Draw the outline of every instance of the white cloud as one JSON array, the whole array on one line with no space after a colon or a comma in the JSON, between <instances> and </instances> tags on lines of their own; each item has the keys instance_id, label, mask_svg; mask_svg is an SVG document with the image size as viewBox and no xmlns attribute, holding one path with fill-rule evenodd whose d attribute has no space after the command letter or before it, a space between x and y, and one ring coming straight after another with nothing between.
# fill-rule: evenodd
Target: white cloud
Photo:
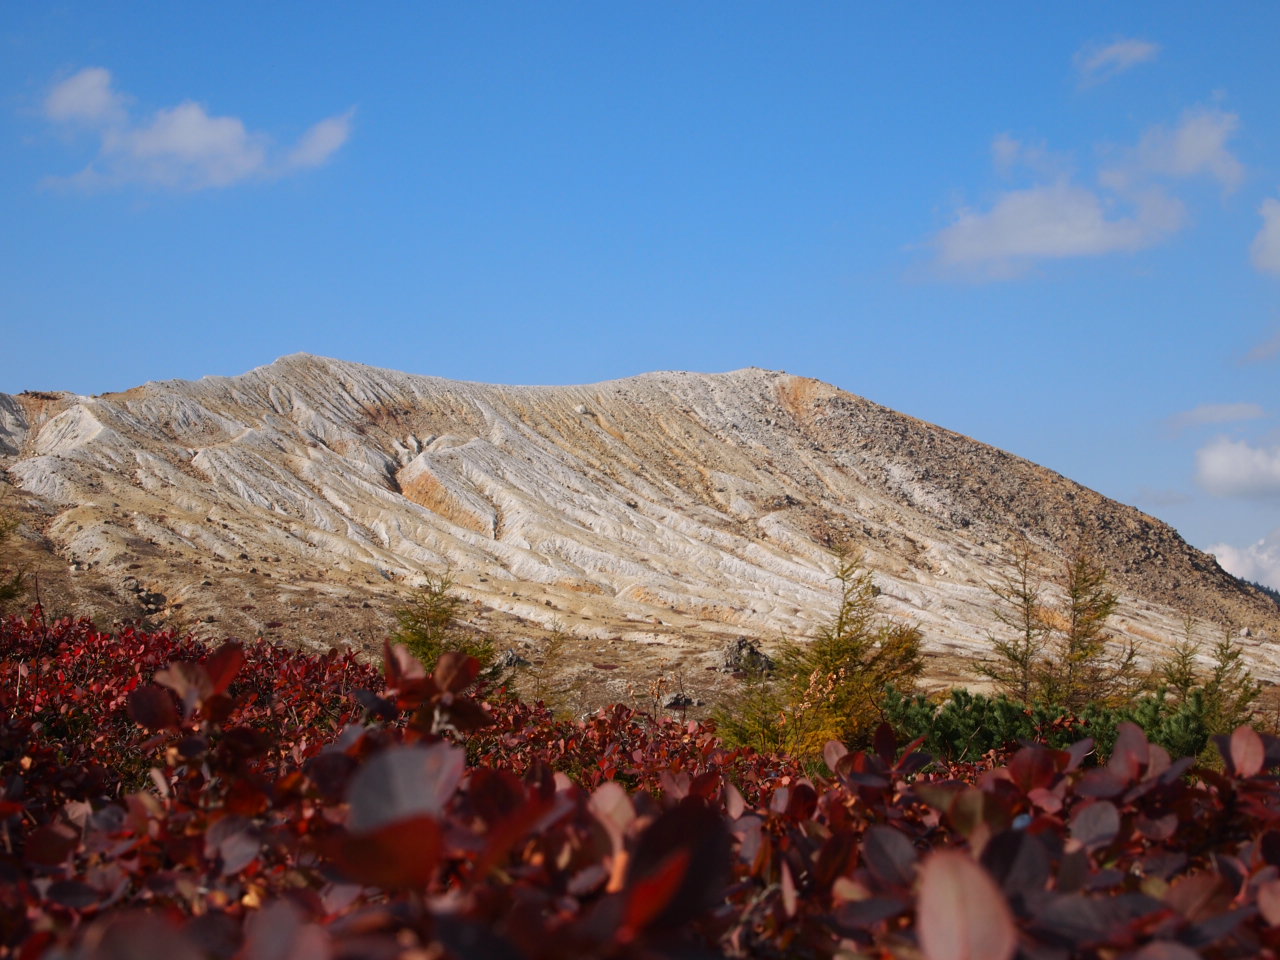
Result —
<instances>
[{"instance_id":1,"label":"white cloud","mask_svg":"<svg viewBox=\"0 0 1280 960\"><path fill-rule=\"evenodd\" d=\"M202 105L188 101L173 108L158 111L147 126L112 135L104 140L103 151L115 172L125 178L173 187L198 188L226 186L262 173L268 160L263 137L250 135L239 118L210 116Z\"/></svg>"},{"instance_id":2,"label":"white cloud","mask_svg":"<svg viewBox=\"0 0 1280 960\"><path fill-rule=\"evenodd\" d=\"M45 100L46 118L59 124L76 123L93 128L100 139L98 155L90 165L72 177L52 178L50 182L84 188L100 188L131 183L190 190L230 186L250 179L261 179L324 164L349 138L353 110L322 121L308 130L295 146L282 153L274 150L267 135L250 131L239 117L211 115L205 105L189 100L139 119L129 115L126 98L112 89L110 72L97 66L83 70L53 87Z\"/></svg>"},{"instance_id":3,"label":"white cloud","mask_svg":"<svg viewBox=\"0 0 1280 960\"><path fill-rule=\"evenodd\" d=\"M1135 198L1136 208L1130 216L1110 216L1107 206L1097 192L1062 180L1052 184L1003 193L989 211L961 210L953 223L934 238L940 262L949 267L976 267L995 278L1012 276L1033 260L1089 256L1141 249L1157 242L1180 227L1183 219L1183 204L1159 190L1148 190Z\"/></svg>"},{"instance_id":4,"label":"white cloud","mask_svg":"<svg viewBox=\"0 0 1280 960\"><path fill-rule=\"evenodd\" d=\"M1229 191L1241 183L1246 169L1227 146L1239 126L1239 116L1214 108L1199 107L1184 112L1175 127L1155 126L1146 130L1135 147L1112 151L1112 163L1097 172L1097 187L1078 183L1066 155L1051 152L1043 143L1026 143L1005 132L992 139L992 159L997 171L1006 176L1019 169L1028 169L1039 183L1000 194L987 210L959 209L952 224L940 231L931 241L938 263L949 271L992 280L1017 276L1035 261L1131 252L1152 246L1181 229L1186 219L1184 202L1172 193L1172 181L1198 176L1213 177ZM1264 229L1255 243L1255 262L1280 271L1280 201L1268 200L1263 205Z\"/></svg>"},{"instance_id":5,"label":"white cloud","mask_svg":"<svg viewBox=\"0 0 1280 960\"><path fill-rule=\"evenodd\" d=\"M1078 51L1073 61L1082 85L1092 85L1101 83L1142 63L1154 60L1161 49L1157 44L1137 39L1123 39L1104 45L1092 44Z\"/></svg>"},{"instance_id":6,"label":"white cloud","mask_svg":"<svg viewBox=\"0 0 1280 960\"><path fill-rule=\"evenodd\" d=\"M1273 198L1265 198L1259 211L1263 221L1263 225L1253 242L1251 249L1251 258L1254 265L1260 271L1271 273L1280 273L1280 200Z\"/></svg>"},{"instance_id":7,"label":"white cloud","mask_svg":"<svg viewBox=\"0 0 1280 960\"><path fill-rule=\"evenodd\" d=\"M1178 431L1197 426L1237 422L1262 418L1266 415L1265 410L1257 403L1229 403L1227 404L1204 404L1187 411L1181 412L1169 418L1169 425L1173 430Z\"/></svg>"},{"instance_id":8,"label":"white cloud","mask_svg":"<svg viewBox=\"0 0 1280 960\"><path fill-rule=\"evenodd\" d=\"M344 113L319 122L306 132L289 155L288 166L302 168L322 166L350 137L355 111L353 107Z\"/></svg>"},{"instance_id":9,"label":"white cloud","mask_svg":"<svg viewBox=\"0 0 1280 960\"><path fill-rule=\"evenodd\" d=\"M77 122L92 125L111 125L123 122L126 116L125 97L111 89L111 75L106 69L94 67L84 69L55 85L46 96L44 106L46 118L56 122Z\"/></svg>"},{"instance_id":10,"label":"white cloud","mask_svg":"<svg viewBox=\"0 0 1280 960\"><path fill-rule=\"evenodd\" d=\"M1203 489L1217 496L1257 499L1280 498L1280 446L1269 448L1253 446L1245 441L1219 437L1196 452L1196 481Z\"/></svg>"},{"instance_id":11,"label":"white cloud","mask_svg":"<svg viewBox=\"0 0 1280 960\"><path fill-rule=\"evenodd\" d=\"M1178 125L1171 130L1163 126L1152 127L1144 133L1137 150L1137 161L1143 170L1182 178L1200 175L1208 175L1219 181L1226 190L1233 190L1244 178L1244 166L1228 149L1227 142L1239 128L1239 115L1214 108L1195 108L1184 112Z\"/></svg>"},{"instance_id":12,"label":"white cloud","mask_svg":"<svg viewBox=\"0 0 1280 960\"><path fill-rule=\"evenodd\" d=\"M1210 547L1208 551L1216 556L1222 567L1235 576L1266 585L1274 589L1280 589L1280 528L1255 543L1243 548L1239 548L1226 544L1218 544Z\"/></svg>"}]
</instances>

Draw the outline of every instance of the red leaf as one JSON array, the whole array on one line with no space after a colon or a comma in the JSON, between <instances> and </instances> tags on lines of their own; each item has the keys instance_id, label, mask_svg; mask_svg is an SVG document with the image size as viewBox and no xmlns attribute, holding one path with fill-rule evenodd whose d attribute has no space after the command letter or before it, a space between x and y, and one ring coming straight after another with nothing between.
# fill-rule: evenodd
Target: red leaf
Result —
<instances>
[{"instance_id":1,"label":"red leaf","mask_svg":"<svg viewBox=\"0 0 1280 960\"><path fill-rule=\"evenodd\" d=\"M489 713L479 704L467 697L449 698L449 702L439 704L435 709L439 716L450 728L463 733L470 732L491 725L493 721Z\"/></svg>"},{"instance_id":2,"label":"red leaf","mask_svg":"<svg viewBox=\"0 0 1280 960\"><path fill-rule=\"evenodd\" d=\"M156 673L154 678L155 682L174 691L182 701L184 717L190 717L196 707L214 691L208 674L202 665L185 661L173 661L167 668Z\"/></svg>"},{"instance_id":3,"label":"red leaf","mask_svg":"<svg viewBox=\"0 0 1280 960\"><path fill-rule=\"evenodd\" d=\"M688 853L687 870L682 870L679 888L659 916L648 922L670 928L689 922L702 912L723 902L723 892L729 876L731 839L722 816L700 800L689 798L660 815L637 839L628 863L627 886L631 887L665 869L669 857L678 850Z\"/></svg>"},{"instance_id":4,"label":"red leaf","mask_svg":"<svg viewBox=\"0 0 1280 960\"><path fill-rule=\"evenodd\" d=\"M932 854L922 865L917 911L917 929L924 956L929 960L1010 960L1017 948L1018 939L1012 913L1003 895L989 874L965 854L954 850L944 850Z\"/></svg>"},{"instance_id":5,"label":"red leaf","mask_svg":"<svg viewBox=\"0 0 1280 960\"><path fill-rule=\"evenodd\" d=\"M1136 952L1128 955L1129 960L1201 960L1201 954L1179 943L1172 941L1156 941L1148 944Z\"/></svg>"},{"instance_id":6,"label":"red leaf","mask_svg":"<svg viewBox=\"0 0 1280 960\"><path fill-rule=\"evenodd\" d=\"M798 783L790 790L785 812L787 816L798 821L811 819L817 807L818 797L816 790L808 783L803 781Z\"/></svg>"},{"instance_id":7,"label":"red leaf","mask_svg":"<svg viewBox=\"0 0 1280 960\"><path fill-rule=\"evenodd\" d=\"M1070 820L1070 835L1090 850L1110 844L1119 833L1121 822L1118 810L1111 802L1100 801L1077 807Z\"/></svg>"},{"instance_id":8,"label":"red leaf","mask_svg":"<svg viewBox=\"0 0 1280 960\"><path fill-rule=\"evenodd\" d=\"M1258 733L1252 728L1243 724L1232 733L1230 741L1230 759L1235 775L1242 778L1254 777L1263 770L1265 763L1265 747Z\"/></svg>"},{"instance_id":9,"label":"red leaf","mask_svg":"<svg viewBox=\"0 0 1280 960\"><path fill-rule=\"evenodd\" d=\"M625 909L619 939L629 939L650 924L663 912L679 889L685 877L690 861L689 849L675 849L657 867L629 885Z\"/></svg>"},{"instance_id":10,"label":"red leaf","mask_svg":"<svg viewBox=\"0 0 1280 960\"><path fill-rule=\"evenodd\" d=\"M154 913L117 913L93 924L83 938L84 946L79 954L89 960L152 960L156 957L162 957L166 960L200 960L205 954L178 929L173 922Z\"/></svg>"},{"instance_id":11,"label":"red leaf","mask_svg":"<svg viewBox=\"0 0 1280 960\"><path fill-rule=\"evenodd\" d=\"M149 729L164 729L177 727L180 719L171 694L163 688L154 684L150 684L138 688L129 695L127 706L127 712L134 721Z\"/></svg>"},{"instance_id":12,"label":"red leaf","mask_svg":"<svg viewBox=\"0 0 1280 960\"><path fill-rule=\"evenodd\" d=\"M204 855L210 859L221 858L221 875L226 876L240 872L257 858L261 848L260 842L254 835L252 822L244 817L232 815L217 821L207 830L204 840Z\"/></svg>"},{"instance_id":13,"label":"red leaf","mask_svg":"<svg viewBox=\"0 0 1280 960\"><path fill-rule=\"evenodd\" d=\"M1164 896L1164 901L1193 923L1208 919L1227 911L1233 896L1231 891L1222 877L1214 873L1201 872L1182 876L1176 879Z\"/></svg>"},{"instance_id":14,"label":"red leaf","mask_svg":"<svg viewBox=\"0 0 1280 960\"><path fill-rule=\"evenodd\" d=\"M422 663L402 644L392 644L388 640L384 644L384 666L386 686L400 695L401 705L407 707L416 706L424 699L430 682Z\"/></svg>"},{"instance_id":15,"label":"red leaf","mask_svg":"<svg viewBox=\"0 0 1280 960\"><path fill-rule=\"evenodd\" d=\"M392 889L423 888L431 882L443 848L442 833L436 820L428 815L396 821L370 831L357 834L348 833L341 838L336 858L343 872L351 879L359 883Z\"/></svg>"},{"instance_id":16,"label":"red leaf","mask_svg":"<svg viewBox=\"0 0 1280 960\"><path fill-rule=\"evenodd\" d=\"M627 829L636 818L636 812L630 797L622 786L615 782L611 781L603 784L594 791L588 802L588 808L605 829L616 852L622 850Z\"/></svg>"},{"instance_id":17,"label":"red leaf","mask_svg":"<svg viewBox=\"0 0 1280 960\"><path fill-rule=\"evenodd\" d=\"M1017 752L1008 765L1009 774L1013 780L1025 793L1037 788L1046 788L1052 785L1058 774L1059 766L1056 761L1054 752L1041 745L1023 747Z\"/></svg>"},{"instance_id":18,"label":"red leaf","mask_svg":"<svg viewBox=\"0 0 1280 960\"><path fill-rule=\"evenodd\" d=\"M29 863L45 866L57 866L65 862L79 845L79 833L68 825L61 823L52 823L35 828L27 837L25 848L25 859Z\"/></svg>"},{"instance_id":19,"label":"red leaf","mask_svg":"<svg viewBox=\"0 0 1280 960\"><path fill-rule=\"evenodd\" d=\"M824 760L833 774L837 773L836 768L839 760L849 752L847 747L843 743L834 740L830 740L824 745L823 754Z\"/></svg>"},{"instance_id":20,"label":"red leaf","mask_svg":"<svg viewBox=\"0 0 1280 960\"><path fill-rule=\"evenodd\" d=\"M350 809L348 828L356 832L367 832L404 819L440 814L461 780L465 766L465 751L441 741L430 746L394 746L374 756L353 777L348 790Z\"/></svg>"},{"instance_id":21,"label":"red leaf","mask_svg":"<svg viewBox=\"0 0 1280 960\"><path fill-rule=\"evenodd\" d=\"M746 808L745 798L733 783L726 780L724 788L724 796L726 812L731 820L736 820L742 816Z\"/></svg>"},{"instance_id":22,"label":"red leaf","mask_svg":"<svg viewBox=\"0 0 1280 960\"><path fill-rule=\"evenodd\" d=\"M439 658L432 675L432 679L440 690L451 693L461 692L471 685L478 675L481 665L478 659L455 651L448 651Z\"/></svg>"},{"instance_id":23,"label":"red leaf","mask_svg":"<svg viewBox=\"0 0 1280 960\"><path fill-rule=\"evenodd\" d=\"M791 870L785 859L781 865L781 876L780 889L782 902L785 915L790 918L795 918L798 907L798 894Z\"/></svg>"},{"instance_id":24,"label":"red leaf","mask_svg":"<svg viewBox=\"0 0 1280 960\"><path fill-rule=\"evenodd\" d=\"M1268 924L1274 927L1280 926L1280 880L1272 880L1257 889L1257 906L1261 914Z\"/></svg>"},{"instance_id":25,"label":"red leaf","mask_svg":"<svg viewBox=\"0 0 1280 960\"><path fill-rule=\"evenodd\" d=\"M243 949L237 956L244 960L321 960L330 956L328 933L317 924L306 924L299 908L289 901L277 900L260 910L250 913L245 922L246 941Z\"/></svg>"},{"instance_id":26,"label":"red leaf","mask_svg":"<svg viewBox=\"0 0 1280 960\"><path fill-rule=\"evenodd\" d=\"M1143 730L1135 724L1127 721L1117 725L1117 738L1107 765L1107 770L1120 777L1127 783L1135 782L1140 775L1141 769L1149 763L1149 744Z\"/></svg>"},{"instance_id":27,"label":"red leaf","mask_svg":"<svg viewBox=\"0 0 1280 960\"><path fill-rule=\"evenodd\" d=\"M204 667L211 684L211 695L217 695L225 692L240 669L245 659L242 645L237 641L227 641L205 661Z\"/></svg>"},{"instance_id":28,"label":"red leaf","mask_svg":"<svg viewBox=\"0 0 1280 960\"><path fill-rule=\"evenodd\" d=\"M471 803L476 812L491 829L502 821L516 814L527 802L527 793L524 783L508 771L480 767L472 770L468 779L467 792Z\"/></svg>"},{"instance_id":29,"label":"red leaf","mask_svg":"<svg viewBox=\"0 0 1280 960\"><path fill-rule=\"evenodd\" d=\"M876 754L886 767L892 767L897 757L897 738L893 729L887 722L882 722L875 731L873 741L874 750Z\"/></svg>"},{"instance_id":30,"label":"red leaf","mask_svg":"<svg viewBox=\"0 0 1280 960\"><path fill-rule=\"evenodd\" d=\"M717 770L711 770L695 776L689 786L688 795L696 797L712 802L718 798L721 792L722 776Z\"/></svg>"},{"instance_id":31,"label":"red leaf","mask_svg":"<svg viewBox=\"0 0 1280 960\"><path fill-rule=\"evenodd\" d=\"M865 833L863 843L863 859L873 875L882 882L903 887L909 886L913 878L916 861L916 851L910 840L898 830L886 825L878 824L870 827Z\"/></svg>"}]
</instances>

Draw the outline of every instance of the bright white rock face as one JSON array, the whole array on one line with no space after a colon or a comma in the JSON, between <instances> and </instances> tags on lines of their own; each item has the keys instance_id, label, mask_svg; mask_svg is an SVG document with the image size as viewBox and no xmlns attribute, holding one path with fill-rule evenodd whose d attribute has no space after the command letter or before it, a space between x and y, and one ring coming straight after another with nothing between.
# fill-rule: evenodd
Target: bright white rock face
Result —
<instances>
[{"instance_id":1,"label":"bright white rock face","mask_svg":"<svg viewBox=\"0 0 1280 960\"><path fill-rule=\"evenodd\" d=\"M220 633L259 633L276 620L316 643L374 639L389 609L425 573L450 568L481 623L490 611L588 637L706 653L733 636L805 636L829 613L836 597L831 546L863 550L882 590L885 612L918 622L941 675L961 677L997 628L987 587L1014 542L1027 536L1050 569L1074 539L1092 542L1123 597L1117 625L1151 655L1182 635L1182 612L1252 630L1248 655L1259 676L1276 679L1277 610L1157 521L1019 458L806 378L756 369L716 375L668 372L573 388L493 386L406 374L296 354L238 377L161 382L95 398L66 394L0 395L0 457L13 482L52 513L48 535L64 558L114 582L164 595L165 607L153 613L183 623L215 617Z\"/></svg>"}]
</instances>

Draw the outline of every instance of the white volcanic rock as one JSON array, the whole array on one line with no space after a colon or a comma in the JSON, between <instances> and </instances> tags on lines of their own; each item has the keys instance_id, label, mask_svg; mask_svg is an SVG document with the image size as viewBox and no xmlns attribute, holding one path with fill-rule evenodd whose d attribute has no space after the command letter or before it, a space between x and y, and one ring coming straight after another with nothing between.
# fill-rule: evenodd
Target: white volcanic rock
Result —
<instances>
[{"instance_id":1,"label":"white volcanic rock","mask_svg":"<svg viewBox=\"0 0 1280 960\"><path fill-rule=\"evenodd\" d=\"M161 382L94 398L64 394L0 395L0 457L12 481L53 513L48 535L65 558L116 581L126 577L164 596L176 618L216 617L223 632L257 632L277 620L318 642L374 636L396 598L427 573L451 567L462 591L482 607L590 636L705 650L743 633L767 638L808 634L834 604L831 547L846 544L865 551L889 612L919 621L931 651L949 657L953 675L984 650L994 625L986 586L1016 539L1029 538L1050 566L1076 540L1094 544L1124 593L1120 624L1147 648L1180 637L1183 612L1273 637L1280 623L1274 602L1241 584L1159 522L1016 457L809 379L756 369L718 375L663 373L573 388L492 386L405 374L296 354L238 377ZM1268 641L1248 650L1258 674L1274 678L1279 666ZM371 597L377 611L353 627Z\"/></svg>"}]
</instances>

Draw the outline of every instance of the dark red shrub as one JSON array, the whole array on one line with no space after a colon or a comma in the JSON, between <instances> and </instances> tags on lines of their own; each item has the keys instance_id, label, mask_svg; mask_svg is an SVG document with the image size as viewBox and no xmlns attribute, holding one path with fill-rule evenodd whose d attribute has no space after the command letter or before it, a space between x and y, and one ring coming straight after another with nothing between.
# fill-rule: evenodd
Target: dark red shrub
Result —
<instances>
[{"instance_id":1,"label":"dark red shrub","mask_svg":"<svg viewBox=\"0 0 1280 960\"><path fill-rule=\"evenodd\" d=\"M1085 769L1088 743L1062 751L1034 745L978 764L938 766L883 727L869 753L827 745L828 776L810 776L785 758L725 749L710 725L657 720L619 706L579 722L557 721L544 708L476 690L474 660L448 655L429 672L400 650L387 650L385 678L351 654L306 655L263 643L204 645L163 633L101 634L85 621L45 624L37 617L0 621L0 957L513 957L915 957L1275 957L1280 949L1280 742L1244 729L1223 740L1224 770L1193 769L1125 726L1106 766Z\"/></svg>"}]
</instances>

